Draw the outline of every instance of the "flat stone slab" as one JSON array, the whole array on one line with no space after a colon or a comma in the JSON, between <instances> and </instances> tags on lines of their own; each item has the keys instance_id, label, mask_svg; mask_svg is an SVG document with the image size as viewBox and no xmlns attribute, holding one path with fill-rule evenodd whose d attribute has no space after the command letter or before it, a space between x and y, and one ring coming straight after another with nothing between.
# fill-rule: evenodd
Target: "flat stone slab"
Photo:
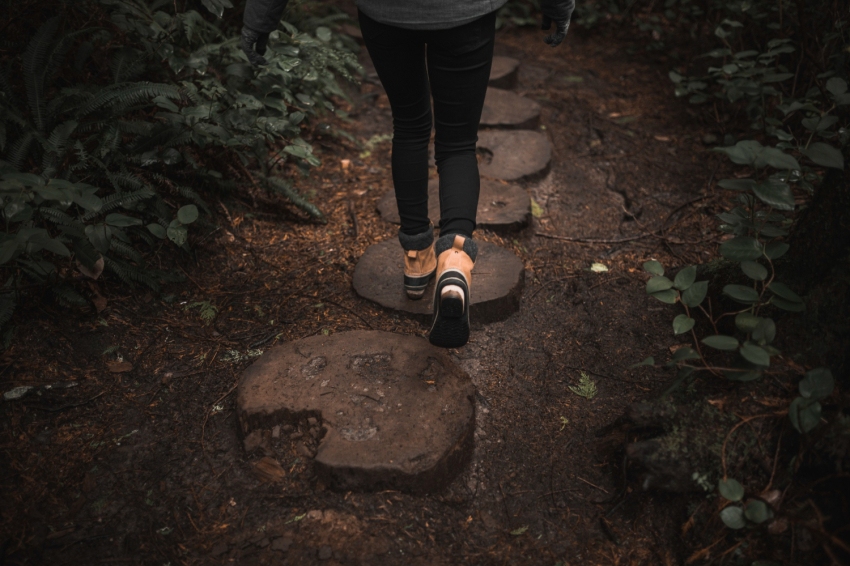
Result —
<instances>
[{"instance_id":1,"label":"flat stone slab","mask_svg":"<svg viewBox=\"0 0 850 566\"><path fill-rule=\"evenodd\" d=\"M517 59L501 56L494 56L492 63L489 81L490 86L503 89L510 89L516 87L518 80L518 72L520 63Z\"/></svg>"},{"instance_id":2,"label":"flat stone slab","mask_svg":"<svg viewBox=\"0 0 850 566\"><path fill-rule=\"evenodd\" d=\"M487 130L479 132L478 151L483 154L484 159L479 163L479 169L482 176L509 181L514 181L544 175L548 170L551 159L551 144L545 135L538 132L523 130Z\"/></svg>"},{"instance_id":3,"label":"flat stone slab","mask_svg":"<svg viewBox=\"0 0 850 566\"><path fill-rule=\"evenodd\" d=\"M378 331L350 331L327 336L315 336L278 346L266 352L244 372L237 389L238 418L244 434L285 424L296 424L309 418L316 418L324 431L315 456L314 467L318 476L330 486L342 490L395 489L416 492L436 491L451 482L468 461L472 451L475 418L474 387L468 375L452 362L445 350L432 346L423 338Z\"/></svg>"},{"instance_id":4,"label":"flat stone slab","mask_svg":"<svg viewBox=\"0 0 850 566\"><path fill-rule=\"evenodd\" d=\"M510 251L490 243L477 241L479 252L472 274L470 316L472 324L493 322L505 319L518 310L522 288L524 284L524 267L522 261ZM356 265L353 280L354 289L361 296L377 303L386 308L404 312L428 324L432 322L434 285L433 281L426 290L424 297L418 301L409 299L403 289L403 251L396 237L368 248Z\"/></svg>"},{"instance_id":5,"label":"flat stone slab","mask_svg":"<svg viewBox=\"0 0 850 566\"><path fill-rule=\"evenodd\" d=\"M516 185L482 178L477 213L477 226L499 232L507 232L520 230L529 224L531 213L530 198L525 189ZM378 201L377 208L383 219L399 225L400 221L394 190L390 190ZM431 179L428 186L429 217L436 226L440 220L439 197L439 179Z\"/></svg>"},{"instance_id":6,"label":"flat stone slab","mask_svg":"<svg viewBox=\"0 0 850 566\"><path fill-rule=\"evenodd\" d=\"M481 120L480 127L514 128L519 129L533 129L538 128L541 108L538 103L508 90L493 88L488 88L486 94Z\"/></svg>"}]
</instances>

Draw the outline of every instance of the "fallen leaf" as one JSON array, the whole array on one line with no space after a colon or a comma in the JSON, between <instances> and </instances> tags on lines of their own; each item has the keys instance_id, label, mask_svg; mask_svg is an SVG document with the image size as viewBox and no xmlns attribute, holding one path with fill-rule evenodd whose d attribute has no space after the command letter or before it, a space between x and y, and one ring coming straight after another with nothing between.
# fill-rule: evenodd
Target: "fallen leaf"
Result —
<instances>
[{"instance_id":1,"label":"fallen leaf","mask_svg":"<svg viewBox=\"0 0 850 566\"><path fill-rule=\"evenodd\" d=\"M607 272L609 271L608 267L601 263L596 262L598 263L593 263L590 268L591 271L596 273Z\"/></svg>"},{"instance_id":2,"label":"fallen leaf","mask_svg":"<svg viewBox=\"0 0 850 566\"><path fill-rule=\"evenodd\" d=\"M94 264L93 268L89 268L78 261L76 262L78 270L84 275L94 280L97 280L103 272L105 264L103 257L100 257Z\"/></svg>"},{"instance_id":3,"label":"fallen leaf","mask_svg":"<svg viewBox=\"0 0 850 566\"><path fill-rule=\"evenodd\" d=\"M531 199L531 208L532 216L536 218L540 218L544 213L544 209L533 199Z\"/></svg>"},{"instance_id":4,"label":"fallen leaf","mask_svg":"<svg viewBox=\"0 0 850 566\"><path fill-rule=\"evenodd\" d=\"M107 367L111 373L126 373L131 371L135 368L133 366L130 362L122 361L117 361L113 362L107 362Z\"/></svg>"},{"instance_id":5,"label":"fallen leaf","mask_svg":"<svg viewBox=\"0 0 850 566\"><path fill-rule=\"evenodd\" d=\"M285 475L285 471L276 459L266 456L257 461L254 465L254 471L260 480L273 483L281 481Z\"/></svg>"},{"instance_id":6,"label":"fallen leaf","mask_svg":"<svg viewBox=\"0 0 850 566\"><path fill-rule=\"evenodd\" d=\"M663 142L668 142L672 140L669 136L655 135L654 138L655 140Z\"/></svg>"},{"instance_id":7,"label":"fallen leaf","mask_svg":"<svg viewBox=\"0 0 850 566\"><path fill-rule=\"evenodd\" d=\"M93 303L98 314L105 310L107 306L107 299L100 295L96 295L92 300Z\"/></svg>"}]
</instances>

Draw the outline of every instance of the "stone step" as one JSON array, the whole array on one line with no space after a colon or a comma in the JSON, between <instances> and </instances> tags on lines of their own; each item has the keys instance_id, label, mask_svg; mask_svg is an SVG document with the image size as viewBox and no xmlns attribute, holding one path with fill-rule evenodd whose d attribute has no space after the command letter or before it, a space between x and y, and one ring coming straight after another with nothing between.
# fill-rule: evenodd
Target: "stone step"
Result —
<instances>
[{"instance_id":1,"label":"stone step","mask_svg":"<svg viewBox=\"0 0 850 566\"><path fill-rule=\"evenodd\" d=\"M513 184L482 178L480 189L477 222L478 227L500 232L509 232L521 230L529 224L531 214L530 197L523 188ZM377 208L383 219L399 225L400 221L394 191L390 190L378 201ZM429 217L435 226L439 225L440 214L439 199L439 179L430 179L428 187Z\"/></svg>"},{"instance_id":2,"label":"stone step","mask_svg":"<svg viewBox=\"0 0 850 566\"><path fill-rule=\"evenodd\" d=\"M538 103L508 90L493 88L487 88L485 100L480 123L480 127L510 128L523 129L536 129L539 125L541 107Z\"/></svg>"},{"instance_id":3,"label":"stone step","mask_svg":"<svg viewBox=\"0 0 850 566\"><path fill-rule=\"evenodd\" d=\"M518 82L518 74L520 62L516 59L502 56L494 56L492 63L489 81L489 86L504 89L510 89L515 88Z\"/></svg>"},{"instance_id":4,"label":"stone step","mask_svg":"<svg viewBox=\"0 0 850 566\"><path fill-rule=\"evenodd\" d=\"M519 309L520 297L524 282L524 267L521 259L508 250L487 242L477 241L479 251L472 275L470 317L473 325L504 320ZM353 277L353 287L359 295L386 308L403 312L427 324L432 322L434 283L430 284L421 300L410 300L403 289L403 251L396 237L386 241L370 246L357 263Z\"/></svg>"},{"instance_id":5,"label":"stone step","mask_svg":"<svg viewBox=\"0 0 850 566\"><path fill-rule=\"evenodd\" d=\"M524 130L485 130L479 132L478 151L485 155L479 166L481 176L510 181L514 181L542 176L548 171L551 159L551 145L547 136L539 132Z\"/></svg>"},{"instance_id":6,"label":"stone step","mask_svg":"<svg viewBox=\"0 0 850 566\"><path fill-rule=\"evenodd\" d=\"M308 417L317 419L316 426L325 433L319 440L313 463L318 477L332 488L345 491L394 489L415 492L437 491L450 483L468 462L472 452L475 417L474 388L468 375L455 365L444 350L432 346L425 339L379 331L349 331L327 336L315 336L274 347L265 353L244 372L237 387L237 412L243 435L272 437L274 427L288 424L306 426Z\"/></svg>"}]
</instances>

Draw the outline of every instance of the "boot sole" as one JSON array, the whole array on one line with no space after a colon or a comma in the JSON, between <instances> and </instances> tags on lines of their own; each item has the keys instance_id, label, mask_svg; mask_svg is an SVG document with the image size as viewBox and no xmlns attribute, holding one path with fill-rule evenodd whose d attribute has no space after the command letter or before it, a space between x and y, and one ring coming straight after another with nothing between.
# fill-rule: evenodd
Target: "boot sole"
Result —
<instances>
[{"instance_id":1,"label":"boot sole","mask_svg":"<svg viewBox=\"0 0 850 566\"><path fill-rule=\"evenodd\" d=\"M421 299L424 295L425 290L437 273L435 268L431 273L423 276L411 277L413 276L404 275L404 288L409 299L416 300Z\"/></svg>"},{"instance_id":2,"label":"boot sole","mask_svg":"<svg viewBox=\"0 0 850 566\"><path fill-rule=\"evenodd\" d=\"M468 342L470 333L469 320L469 288L464 277L459 271L449 270L442 274L436 286L434 300L434 320L429 335L429 341L435 346L447 348L455 348L463 346Z\"/></svg>"}]
</instances>

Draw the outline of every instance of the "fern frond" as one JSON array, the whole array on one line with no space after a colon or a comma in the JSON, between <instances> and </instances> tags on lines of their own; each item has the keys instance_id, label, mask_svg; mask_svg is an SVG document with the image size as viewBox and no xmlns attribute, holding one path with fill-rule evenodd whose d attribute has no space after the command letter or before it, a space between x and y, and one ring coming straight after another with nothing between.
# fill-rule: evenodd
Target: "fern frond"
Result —
<instances>
[{"instance_id":1,"label":"fern frond","mask_svg":"<svg viewBox=\"0 0 850 566\"><path fill-rule=\"evenodd\" d=\"M17 169L23 169L23 165L37 139L34 132L28 131L21 136L10 146L5 158Z\"/></svg>"},{"instance_id":2,"label":"fern frond","mask_svg":"<svg viewBox=\"0 0 850 566\"><path fill-rule=\"evenodd\" d=\"M0 328L10 321L13 314L16 308L17 304L16 298L14 292L5 292L0 294Z\"/></svg>"},{"instance_id":3,"label":"fern frond","mask_svg":"<svg viewBox=\"0 0 850 566\"><path fill-rule=\"evenodd\" d=\"M184 198L189 199L202 209L205 213L210 214L210 210L207 204L198 193L187 187L183 186L178 186L176 189L178 194Z\"/></svg>"},{"instance_id":4,"label":"fern frond","mask_svg":"<svg viewBox=\"0 0 850 566\"><path fill-rule=\"evenodd\" d=\"M113 83L115 84L132 80L139 76L145 69L145 63L140 54L137 50L127 47L123 47L117 51L110 61L110 69L113 75Z\"/></svg>"},{"instance_id":5,"label":"fern frond","mask_svg":"<svg viewBox=\"0 0 850 566\"><path fill-rule=\"evenodd\" d=\"M106 214L122 206L130 205L152 197L156 194L149 188L142 189L128 193L114 193L109 195L102 199L102 207L100 211L96 212L90 212L84 215L80 220L86 222L99 215Z\"/></svg>"},{"instance_id":6,"label":"fern frond","mask_svg":"<svg viewBox=\"0 0 850 566\"><path fill-rule=\"evenodd\" d=\"M58 29L61 20L60 16L55 16L45 22L36 32L29 44L23 56L23 71L29 105L33 116L33 122L38 130L43 130L46 120L44 102L44 81L45 77L44 70L47 64L50 46Z\"/></svg>"},{"instance_id":7,"label":"fern frond","mask_svg":"<svg viewBox=\"0 0 850 566\"><path fill-rule=\"evenodd\" d=\"M141 121L117 121L116 123L119 129L122 133L136 135L148 135L155 126L149 122Z\"/></svg>"},{"instance_id":8,"label":"fern frond","mask_svg":"<svg viewBox=\"0 0 850 566\"><path fill-rule=\"evenodd\" d=\"M125 283L132 286L137 283L145 285L158 293L160 288L158 283L155 278L146 271L142 269L111 257L104 256L105 268L108 269L116 275Z\"/></svg>"},{"instance_id":9,"label":"fern frond","mask_svg":"<svg viewBox=\"0 0 850 566\"><path fill-rule=\"evenodd\" d=\"M132 173L123 172L115 173L107 172L107 176L115 189L120 193L123 193L127 191L137 191L146 189L152 192L154 191L150 188L150 184Z\"/></svg>"},{"instance_id":10,"label":"fern frond","mask_svg":"<svg viewBox=\"0 0 850 566\"><path fill-rule=\"evenodd\" d=\"M284 180L276 177L266 177L267 186L273 191L283 195L297 207L305 212L313 218L323 223L327 222L326 218L319 208L308 201L292 188L290 184Z\"/></svg>"},{"instance_id":11,"label":"fern frond","mask_svg":"<svg viewBox=\"0 0 850 566\"><path fill-rule=\"evenodd\" d=\"M72 287L66 284L51 287L51 292L54 298L60 305L68 307L86 307L90 303Z\"/></svg>"},{"instance_id":12,"label":"fern frond","mask_svg":"<svg viewBox=\"0 0 850 566\"><path fill-rule=\"evenodd\" d=\"M158 96L162 96L174 100L180 100L185 98L184 90L172 85L143 81L145 82L123 83L116 84L104 88L87 103L81 107L77 114L79 117L86 116L98 110L109 108L114 106L125 107L149 101Z\"/></svg>"},{"instance_id":13,"label":"fern frond","mask_svg":"<svg viewBox=\"0 0 850 566\"><path fill-rule=\"evenodd\" d=\"M140 154L156 148L165 146L169 141L181 135L186 130L182 127L176 126L164 126L160 125L154 127L150 133L143 137L137 139L132 146L132 152L136 157Z\"/></svg>"},{"instance_id":14,"label":"fern frond","mask_svg":"<svg viewBox=\"0 0 850 566\"><path fill-rule=\"evenodd\" d=\"M134 262L140 267L144 268L147 264L141 254L131 246L126 243L121 241L116 238L113 238L110 243L110 251L117 253Z\"/></svg>"},{"instance_id":15,"label":"fern frond","mask_svg":"<svg viewBox=\"0 0 850 566\"><path fill-rule=\"evenodd\" d=\"M63 123L53 129L49 137L45 142L43 148L47 154L53 154L54 159L61 159L64 155L70 138L78 124L75 120L71 120Z\"/></svg>"},{"instance_id":16,"label":"fern frond","mask_svg":"<svg viewBox=\"0 0 850 566\"><path fill-rule=\"evenodd\" d=\"M18 106L17 100L13 90L6 70L0 70L0 91L6 98L7 103L13 107Z\"/></svg>"}]
</instances>

